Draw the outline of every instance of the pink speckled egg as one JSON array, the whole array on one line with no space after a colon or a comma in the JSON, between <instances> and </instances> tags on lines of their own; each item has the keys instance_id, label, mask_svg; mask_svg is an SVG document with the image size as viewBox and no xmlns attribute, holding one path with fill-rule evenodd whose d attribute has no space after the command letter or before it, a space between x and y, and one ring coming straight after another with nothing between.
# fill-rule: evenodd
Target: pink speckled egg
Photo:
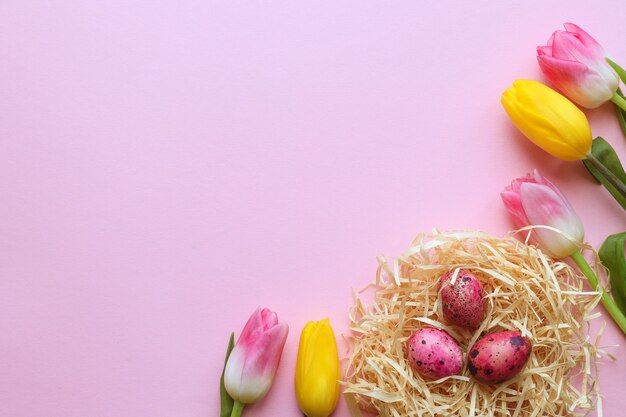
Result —
<instances>
[{"instance_id":1,"label":"pink speckled egg","mask_svg":"<svg viewBox=\"0 0 626 417\"><path fill-rule=\"evenodd\" d=\"M433 328L426 328L417 331L409 338L407 346L407 356L411 365L418 373L427 378L433 379L437 379L453 375L459 374L462 368L463 362L463 354L456 340L445 331Z\"/></svg>"},{"instance_id":2,"label":"pink speckled egg","mask_svg":"<svg viewBox=\"0 0 626 417\"><path fill-rule=\"evenodd\" d=\"M486 335L477 341L470 350L468 356L468 368L471 374L479 381L486 384L498 384L514 377L523 369L530 357L532 349L532 345L529 339L521 335L521 333L514 331L504 331Z\"/></svg>"},{"instance_id":3,"label":"pink speckled egg","mask_svg":"<svg viewBox=\"0 0 626 417\"><path fill-rule=\"evenodd\" d=\"M442 309L445 320L449 323L459 326L471 328L478 328L484 317L484 293L482 285L479 279L471 272L460 269L454 284L450 283L455 271L451 271L441 277L438 288L441 294Z\"/></svg>"}]
</instances>

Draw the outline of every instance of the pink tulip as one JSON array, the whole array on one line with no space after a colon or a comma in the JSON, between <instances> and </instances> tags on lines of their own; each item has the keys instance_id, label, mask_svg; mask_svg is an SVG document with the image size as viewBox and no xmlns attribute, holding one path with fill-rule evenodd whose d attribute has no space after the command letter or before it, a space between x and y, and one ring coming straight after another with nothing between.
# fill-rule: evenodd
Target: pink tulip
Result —
<instances>
[{"instance_id":1,"label":"pink tulip","mask_svg":"<svg viewBox=\"0 0 626 417\"><path fill-rule=\"evenodd\" d=\"M563 233L539 227L532 231L532 236L535 242L544 250L555 258L563 258L571 255L579 249L584 237L584 232L582 222L566 198L556 186L542 177L536 169L532 174L528 174L527 177L515 179L501 194L502 199L506 207L513 217L515 223L518 228L529 226L548 226Z\"/></svg>"},{"instance_id":2,"label":"pink tulip","mask_svg":"<svg viewBox=\"0 0 626 417\"><path fill-rule=\"evenodd\" d=\"M595 108L613 98L619 85L619 77L606 60L606 55L602 46L592 37L576 25L571 23L564 23L565 31L555 31L548 41L546 46L537 47L539 65L549 80L559 89L573 101L586 108Z\"/></svg>"},{"instance_id":3,"label":"pink tulip","mask_svg":"<svg viewBox=\"0 0 626 417\"><path fill-rule=\"evenodd\" d=\"M250 317L236 343L228 359L224 373L224 385L229 395L237 402L243 404L252 403L264 397L270 388L280 360L282 352L288 333L288 324L278 322L277 314L266 308L258 308Z\"/></svg>"}]
</instances>

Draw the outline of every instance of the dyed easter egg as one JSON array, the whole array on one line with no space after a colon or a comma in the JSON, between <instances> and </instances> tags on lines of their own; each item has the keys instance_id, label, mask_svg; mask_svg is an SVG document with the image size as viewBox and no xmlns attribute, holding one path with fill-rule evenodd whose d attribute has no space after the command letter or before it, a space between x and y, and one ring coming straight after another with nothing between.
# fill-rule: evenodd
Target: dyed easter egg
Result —
<instances>
[{"instance_id":1,"label":"dyed easter egg","mask_svg":"<svg viewBox=\"0 0 626 417\"><path fill-rule=\"evenodd\" d=\"M440 278L438 289L441 295L442 309L445 320L449 323L459 326L471 328L478 328L484 317L484 293L482 285L479 279L471 272L464 270L460 270L454 283L451 282L454 274L454 270L449 272Z\"/></svg>"},{"instance_id":2,"label":"dyed easter egg","mask_svg":"<svg viewBox=\"0 0 626 417\"><path fill-rule=\"evenodd\" d=\"M463 365L463 354L456 340L445 331L433 328L427 328L416 331L409 339L407 346L407 357L412 367L421 375L427 378L436 379L460 373Z\"/></svg>"},{"instance_id":3,"label":"dyed easter egg","mask_svg":"<svg viewBox=\"0 0 626 417\"><path fill-rule=\"evenodd\" d=\"M480 338L469 351L468 356L468 368L471 374L479 381L483 383L492 385L501 383L514 377L523 369L530 357L532 349L532 344L528 338L515 331L506 331L502 332L492 333Z\"/></svg>"}]
</instances>

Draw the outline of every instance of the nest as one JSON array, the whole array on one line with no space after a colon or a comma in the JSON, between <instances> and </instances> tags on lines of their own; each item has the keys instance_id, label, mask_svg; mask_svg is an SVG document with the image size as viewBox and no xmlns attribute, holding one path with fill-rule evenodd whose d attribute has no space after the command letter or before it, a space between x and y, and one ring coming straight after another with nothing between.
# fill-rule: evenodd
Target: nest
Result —
<instances>
[{"instance_id":1,"label":"nest","mask_svg":"<svg viewBox=\"0 0 626 417\"><path fill-rule=\"evenodd\" d=\"M588 337L589 321L601 315L592 311L600 300L600 292L584 290L584 277L578 275L567 263L552 260L538 249L510 237L498 238L477 232L457 232L418 236L407 251L397 259L379 258L373 305L368 309L357 296L350 315L353 334L349 339L352 350L343 386L347 402L353 417L360 416L363 410L387 417L422 416L493 416L524 417L547 416L582 416L597 407L599 417L601 413L596 361L605 353L597 346L603 327L593 341ZM512 379L495 386L483 385L472 378L465 366L461 374L433 381L424 379L413 370L406 358L406 342L414 331L425 326L444 329L458 341L464 353L483 335L496 331L515 330L530 338L533 344L532 354L524 370ZM461 268L469 270L480 279L486 294L486 316L480 327L474 331L446 324L443 318L437 288L438 279L446 272Z\"/></svg>"}]
</instances>

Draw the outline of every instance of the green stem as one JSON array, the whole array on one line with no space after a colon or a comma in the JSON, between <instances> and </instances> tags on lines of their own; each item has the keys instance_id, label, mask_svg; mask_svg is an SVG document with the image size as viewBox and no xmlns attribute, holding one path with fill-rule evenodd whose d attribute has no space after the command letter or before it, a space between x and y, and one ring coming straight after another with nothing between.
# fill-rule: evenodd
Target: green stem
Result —
<instances>
[{"instance_id":1,"label":"green stem","mask_svg":"<svg viewBox=\"0 0 626 417\"><path fill-rule=\"evenodd\" d=\"M606 291L602 287L601 291L601 300L603 305L623 332L626 335L626 317L619 309L615 302ZM585 275L593 289L598 291L598 285L599 281L596 275L580 251L577 251L570 256L578 266L583 274Z\"/></svg>"},{"instance_id":2,"label":"green stem","mask_svg":"<svg viewBox=\"0 0 626 417\"><path fill-rule=\"evenodd\" d=\"M625 99L622 97L616 92L611 99L612 102L623 110L626 111L626 99Z\"/></svg>"},{"instance_id":3,"label":"green stem","mask_svg":"<svg viewBox=\"0 0 626 417\"><path fill-rule=\"evenodd\" d=\"M626 197L626 185L611 171L594 155L590 152L587 156L587 160L602 174L611 185L613 185L616 189L622 196Z\"/></svg>"},{"instance_id":4,"label":"green stem","mask_svg":"<svg viewBox=\"0 0 626 417\"><path fill-rule=\"evenodd\" d=\"M240 417L243 411L244 406L245 405L237 400L235 400L233 406L231 417Z\"/></svg>"}]
</instances>

